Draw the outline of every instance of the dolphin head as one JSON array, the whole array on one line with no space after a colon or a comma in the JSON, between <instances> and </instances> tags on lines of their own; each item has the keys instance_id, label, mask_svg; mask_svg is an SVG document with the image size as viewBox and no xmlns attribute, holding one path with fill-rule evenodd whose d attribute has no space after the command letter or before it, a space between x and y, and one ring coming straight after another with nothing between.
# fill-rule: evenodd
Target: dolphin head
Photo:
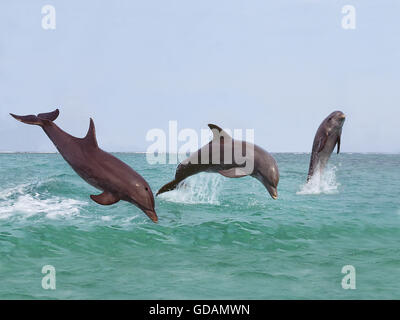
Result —
<instances>
[{"instance_id":1,"label":"dolphin head","mask_svg":"<svg viewBox=\"0 0 400 320\"><path fill-rule=\"evenodd\" d=\"M341 130L345 120L345 115L343 112L339 111L333 111L326 119L327 125L331 128L329 129L337 130Z\"/></svg>"},{"instance_id":2,"label":"dolphin head","mask_svg":"<svg viewBox=\"0 0 400 320\"><path fill-rule=\"evenodd\" d=\"M155 209L154 197L152 191L150 187L145 180L139 182L135 182L131 192L127 200L141 209L152 221L156 223L158 219Z\"/></svg>"},{"instance_id":3,"label":"dolphin head","mask_svg":"<svg viewBox=\"0 0 400 320\"><path fill-rule=\"evenodd\" d=\"M279 180L279 173L276 173L278 172L274 170L270 175L268 178L268 176L263 179L262 182L263 184L266 188L273 199L277 199L278 197L278 193L277 188Z\"/></svg>"},{"instance_id":4,"label":"dolphin head","mask_svg":"<svg viewBox=\"0 0 400 320\"><path fill-rule=\"evenodd\" d=\"M277 188L279 181L279 173L277 165L274 159L273 159L270 155L263 165L259 165L257 169L257 173L255 176L265 187L266 188L273 199L277 199L278 197L278 193Z\"/></svg>"}]
</instances>

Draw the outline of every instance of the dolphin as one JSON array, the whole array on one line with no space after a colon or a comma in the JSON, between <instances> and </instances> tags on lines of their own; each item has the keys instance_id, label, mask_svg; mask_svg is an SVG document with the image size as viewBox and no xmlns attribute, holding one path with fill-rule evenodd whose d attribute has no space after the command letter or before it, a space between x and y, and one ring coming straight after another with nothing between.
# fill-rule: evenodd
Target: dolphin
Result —
<instances>
[{"instance_id":1,"label":"dolphin","mask_svg":"<svg viewBox=\"0 0 400 320\"><path fill-rule=\"evenodd\" d=\"M28 124L40 126L54 144L64 159L81 178L94 187L102 191L100 195L90 195L91 199L101 205L110 205L122 200L132 203L143 211L153 222L157 222L158 218L154 208L154 197L150 187L143 177L126 164L114 156L100 149L97 142L94 123L90 118L90 125L87 134L84 138L79 138L72 136L61 129L54 123L59 114L59 110L57 108L55 111L36 115L31 115L21 116L10 113L10 115L19 121Z\"/></svg>"},{"instance_id":2,"label":"dolphin","mask_svg":"<svg viewBox=\"0 0 400 320\"><path fill-rule=\"evenodd\" d=\"M333 111L330 115L326 117L320 125L316 133L314 138L307 180L308 182L317 170L320 174L322 173L336 145L337 145L337 153L340 153L340 148L342 128L345 120L345 114L340 111Z\"/></svg>"},{"instance_id":3,"label":"dolphin","mask_svg":"<svg viewBox=\"0 0 400 320\"><path fill-rule=\"evenodd\" d=\"M230 178L238 178L246 176L251 176L259 180L266 188L273 199L277 199L278 195L277 187L279 180L279 173L277 164L275 160L267 151L256 145L245 141L235 140L227 133L215 124L208 124L213 133L213 139L207 144L192 154L178 165L175 175L175 179L161 187L157 194L158 195L175 189L179 183L188 177L201 172L214 172ZM243 151L247 152L243 156Z\"/></svg>"}]
</instances>

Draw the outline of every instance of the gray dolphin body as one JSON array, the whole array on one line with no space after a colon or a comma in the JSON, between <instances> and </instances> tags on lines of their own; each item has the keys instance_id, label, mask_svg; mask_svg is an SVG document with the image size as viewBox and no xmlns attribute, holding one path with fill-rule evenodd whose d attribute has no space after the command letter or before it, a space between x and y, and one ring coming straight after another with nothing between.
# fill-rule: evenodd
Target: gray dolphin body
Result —
<instances>
[{"instance_id":1,"label":"gray dolphin body","mask_svg":"<svg viewBox=\"0 0 400 320\"><path fill-rule=\"evenodd\" d=\"M345 120L345 116L343 112L339 111L334 111L327 117L323 121L320 125L317 131L314 139L313 144L307 180L308 182L318 169L321 174L322 173L336 145L337 145L337 153L340 153L340 148L342 128Z\"/></svg>"},{"instance_id":2,"label":"gray dolphin body","mask_svg":"<svg viewBox=\"0 0 400 320\"><path fill-rule=\"evenodd\" d=\"M161 187L157 194L158 195L175 189L179 183L188 177L201 172L214 172L230 178L238 178L246 176L251 176L259 180L266 188L273 199L277 199L278 195L277 187L279 180L279 173L277 164L275 160L267 151L256 145L243 141L235 140L219 127L209 123L209 128L213 131L214 135L213 140L192 154L178 165L175 175L175 179Z\"/></svg>"},{"instance_id":3,"label":"gray dolphin body","mask_svg":"<svg viewBox=\"0 0 400 320\"><path fill-rule=\"evenodd\" d=\"M52 112L35 115L20 116L11 114L15 119L27 124L36 125L41 126L44 131L56 147L62 156L77 174L88 183L103 192L99 195L90 195L91 199L101 205L110 205L122 200L130 202L142 210L153 222L157 222L158 218L154 208L154 197L149 185L140 175L129 166L114 156L100 149L96 139L94 122L90 118L90 126L85 138L77 138L70 135L61 129L53 122L59 115L59 109Z\"/></svg>"}]
</instances>

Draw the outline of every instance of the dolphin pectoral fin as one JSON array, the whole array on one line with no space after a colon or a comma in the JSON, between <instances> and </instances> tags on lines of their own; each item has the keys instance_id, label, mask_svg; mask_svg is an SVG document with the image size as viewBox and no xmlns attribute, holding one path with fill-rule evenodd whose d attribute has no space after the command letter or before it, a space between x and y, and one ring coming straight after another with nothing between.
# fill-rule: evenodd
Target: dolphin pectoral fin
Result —
<instances>
[{"instance_id":1,"label":"dolphin pectoral fin","mask_svg":"<svg viewBox=\"0 0 400 320\"><path fill-rule=\"evenodd\" d=\"M318 151L317 151L318 153L322 151L323 150L328 139L328 134L327 134L325 135L324 135L320 138L318 146Z\"/></svg>"},{"instance_id":2,"label":"dolphin pectoral fin","mask_svg":"<svg viewBox=\"0 0 400 320\"><path fill-rule=\"evenodd\" d=\"M230 168L232 169L222 170L221 170L217 172L224 176L230 178L238 178L243 177L249 175L243 169L239 168Z\"/></svg>"},{"instance_id":3,"label":"dolphin pectoral fin","mask_svg":"<svg viewBox=\"0 0 400 320\"><path fill-rule=\"evenodd\" d=\"M176 188L180 181L179 181L174 180L166 184L162 187L159 190L156 195L157 197L160 194L176 189Z\"/></svg>"},{"instance_id":4,"label":"dolphin pectoral fin","mask_svg":"<svg viewBox=\"0 0 400 320\"><path fill-rule=\"evenodd\" d=\"M340 150L340 148L341 138L339 134L337 141L337 154L339 154Z\"/></svg>"},{"instance_id":5,"label":"dolphin pectoral fin","mask_svg":"<svg viewBox=\"0 0 400 320\"><path fill-rule=\"evenodd\" d=\"M109 192L106 191L99 195L90 195L91 199L97 203L103 205L111 205L120 201L120 198Z\"/></svg>"}]
</instances>

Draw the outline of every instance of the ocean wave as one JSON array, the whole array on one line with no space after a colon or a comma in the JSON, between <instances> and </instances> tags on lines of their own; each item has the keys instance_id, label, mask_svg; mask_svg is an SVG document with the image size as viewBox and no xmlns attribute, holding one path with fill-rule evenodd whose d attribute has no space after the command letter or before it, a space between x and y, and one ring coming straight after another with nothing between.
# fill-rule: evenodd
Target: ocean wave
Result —
<instances>
[{"instance_id":1,"label":"ocean wave","mask_svg":"<svg viewBox=\"0 0 400 320\"><path fill-rule=\"evenodd\" d=\"M5 190L0 190L0 200L7 200L11 198L14 198L19 195L32 194L37 194L37 190L43 186L48 185L46 184L54 183L55 179L51 178L50 179L42 180L20 184L19 185L4 189Z\"/></svg>"},{"instance_id":2,"label":"ocean wave","mask_svg":"<svg viewBox=\"0 0 400 320\"><path fill-rule=\"evenodd\" d=\"M52 181L48 180L30 183L26 183L18 185L14 187L8 188L0 191L0 219L6 219L15 216L22 216L26 218L37 215L43 215L50 219L55 219L66 216L75 215L79 215L80 208L88 203L73 199L72 199L55 196L41 195L35 191L44 184L51 182ZM47 199L42 197L47 196Z\"/></svg>"},{"instance_id":3,"label":"ocean wave","mask_svg":"<svg viewBox=\"0 0 400 320\"><path fill-rule=\"evenodd\" d=\"M6 219L16 215L21 215L27 218L36 215L44 215L48 218L55 219L66 216L74 215L78 215L80 211L80 206L87 204L77 200L65 198L67 199L56 197L51 197L47 199L40 199L36 196L28 195L23 195L14 200L7 201L0 203L0 219Z\"/></svg>"},{"instance_id":4,"label":"ocean wave","mask_svg":"<svg viewBox=\"0 0 400 320\"><path fill-rule=\"evenodd\" d=\"M338 189L340 185L336 180L336 172L337 168L335 166L331 167L327 167L321 175L319 170L315 170L315 173L308 182L303 185L302 186L300 191L296 192L296 194L300 195L325 194L331 194L338 193Z\"/></svg>"},{"instance_id":5,"label":"ocean wave","mask_svg":"<svg viewBox=\"0 0 400 320\"><path fill-rule=\"evenodd\" d=\"M21 184L17 186L5 189L0 191L0 199L2 200L6 200L12 196L25 193L27 188L31 186L30 182L25 184Z\"/></svg>"}]
</instances>

